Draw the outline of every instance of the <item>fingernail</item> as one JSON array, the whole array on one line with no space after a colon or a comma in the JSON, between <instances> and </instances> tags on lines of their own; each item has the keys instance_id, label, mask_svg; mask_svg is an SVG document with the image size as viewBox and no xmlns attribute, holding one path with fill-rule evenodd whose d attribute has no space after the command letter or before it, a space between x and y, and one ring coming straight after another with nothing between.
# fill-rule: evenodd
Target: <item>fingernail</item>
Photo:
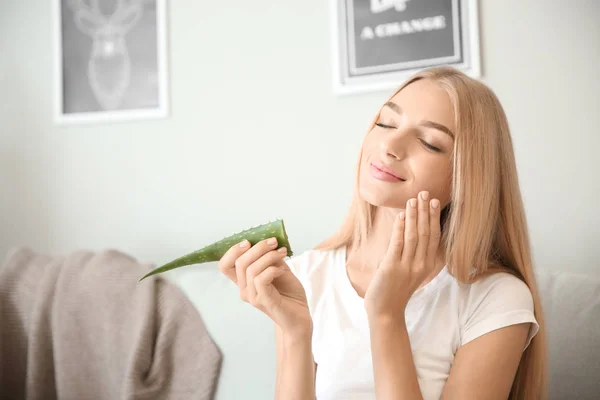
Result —
<instances>
[{"instance_id":1,"label":"fingernail","mask_svg":"<svg viewBox=\"0 0 600 400\"><path fill-rule=\"evenodd\" d=\"M277 242L276 238L271 238L267 240L267 244L270 245L275 245Z\"/></svg>"},{"instance_id":2,"label":"fingernail","mask_svg":"<svg viewBox=\"0 0 600 400\"><path fill-rule=\"evenodd\" d=\"M244 248L248 247L249 243L247 240L242 241L239 245L239 247Z\"/></svg>"},{"instance_id":3,"label":"fingernail","mask_svg":"<svg viewBox=\"0 0 600 400\"><path fill-rule=\"evenodd\" d=\"M410 199L409 201L409 205L413 208L417 207L416 206L416 199Z\"/></svg>"},{"instance_id":4,"label":"fingernail","mask_svg":"<svg viewBox=\"0 0 600 400\"><path fill-rule=\"evenodd\" d=\"M398 217L400 220L404 220L405 218L405 214L404 212L400 212L398 216Z\"/></svg>"},{"instance_id":5,"label":"fingernail","mask_svg":"<svg viewBox=\"0 0 600 400\"><path fill-rule=\"evenodd\" d=\"M285 247L281 247L283 248L280 248L277 250L278 252L283 254L287 254L287 248Z\"/></svg>"},{"instance_id":6,"label":"fingernail","mask_svg":"<svg viewBox=\"0 0 600 400\"><path fill-rule=\"evenodd\" d=\"M422 192L421 194L421 198L424 200L428 200L429 196L429 193L425 191L426 192Z\"/></svg>"},{"instance_id":7,"label":"fingernail","mask_svg":"<svg viewBox=\"0 0 600 400\"><path fill-rule=\"evenodd\" d=\"M435 199L434 198L431 202L431 206L433 209L437 209L439 206L439 200Z\"/></svg>"}]
</instances>

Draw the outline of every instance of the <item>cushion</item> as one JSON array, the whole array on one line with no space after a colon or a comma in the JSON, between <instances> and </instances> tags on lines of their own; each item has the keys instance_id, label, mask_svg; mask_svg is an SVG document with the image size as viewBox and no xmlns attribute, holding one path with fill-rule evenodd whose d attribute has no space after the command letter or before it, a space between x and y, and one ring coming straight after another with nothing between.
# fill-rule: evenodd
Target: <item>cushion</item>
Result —
<instances>
[{"instance_id":1,"label":"cushion","mask_svg":"<svg viewBox=\"0 0 600 400\"><path fill-rule=\"evenodd\" d=\"M549 356L549 399L595 399L600 397L600 279L587 275L559 271L538 273L537 277L546 318Z\"/></svg>"}]
</instances>

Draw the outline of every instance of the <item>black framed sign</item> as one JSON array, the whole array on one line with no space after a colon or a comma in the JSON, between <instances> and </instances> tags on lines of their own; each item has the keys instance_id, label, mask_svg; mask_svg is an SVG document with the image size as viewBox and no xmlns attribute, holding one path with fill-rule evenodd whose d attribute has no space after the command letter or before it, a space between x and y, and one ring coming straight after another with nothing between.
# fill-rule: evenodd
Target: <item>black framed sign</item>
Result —
<instances>
[{"instance_id":1,"label":"black framed sign","mask_svg":"<svg viewBox=\"0 0 600 400\"><path fill-rule=\"evenodd\" d=\"M378 90L398 87L404 79L423 68L441 65L451 65L474 77L480 77L479 34L477 0L330 0L331 4L333 51L333 89L340 94Z\"/></svg>"}]
</instances>

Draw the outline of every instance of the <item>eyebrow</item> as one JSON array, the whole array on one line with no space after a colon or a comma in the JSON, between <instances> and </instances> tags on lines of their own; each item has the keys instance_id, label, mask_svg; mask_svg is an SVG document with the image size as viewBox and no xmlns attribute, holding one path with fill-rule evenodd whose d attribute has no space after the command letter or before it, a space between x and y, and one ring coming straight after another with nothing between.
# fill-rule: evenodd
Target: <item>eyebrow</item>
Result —
<instances>
[{"instance_id":1,"label":"eyebrow","mask_svg":"<svg viewBox=\"0 0 600 400\"><path fill-rule=\"evenodd\" d=\"M427 127L433 128L445 133L453 139L456 137L451 130L445 126L441 124L426 120L420 121L420 125ZM384 107L387 107L399 114L402 114L402 109L396 104L389 101L384 104Z\"/></svg>"}]
</instances>

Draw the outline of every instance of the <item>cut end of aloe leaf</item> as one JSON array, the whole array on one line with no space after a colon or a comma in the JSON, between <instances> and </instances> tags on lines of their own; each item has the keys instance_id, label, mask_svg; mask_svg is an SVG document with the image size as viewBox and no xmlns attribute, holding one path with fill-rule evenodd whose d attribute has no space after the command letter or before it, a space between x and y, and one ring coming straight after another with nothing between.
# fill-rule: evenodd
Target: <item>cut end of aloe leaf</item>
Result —
<instances>
[{"instance_id":1,"label":"cut end of aloe leaf","mask_svg":"<svg viewBox=\"0 0 600 400\"><path fill-rule=\"evenodd\" d=\"M284 223L281 218L271 222L244 230L222 239L193 252L180 257L149 272L141 278L138 282L150 276L188 265L219 261L226 252L233 246L247 239L253 246L263 240L273 237L277 239L279 247L286 247L288 251L288 256L292 256L293 254Z\"/></svg>"}]
</instances>

